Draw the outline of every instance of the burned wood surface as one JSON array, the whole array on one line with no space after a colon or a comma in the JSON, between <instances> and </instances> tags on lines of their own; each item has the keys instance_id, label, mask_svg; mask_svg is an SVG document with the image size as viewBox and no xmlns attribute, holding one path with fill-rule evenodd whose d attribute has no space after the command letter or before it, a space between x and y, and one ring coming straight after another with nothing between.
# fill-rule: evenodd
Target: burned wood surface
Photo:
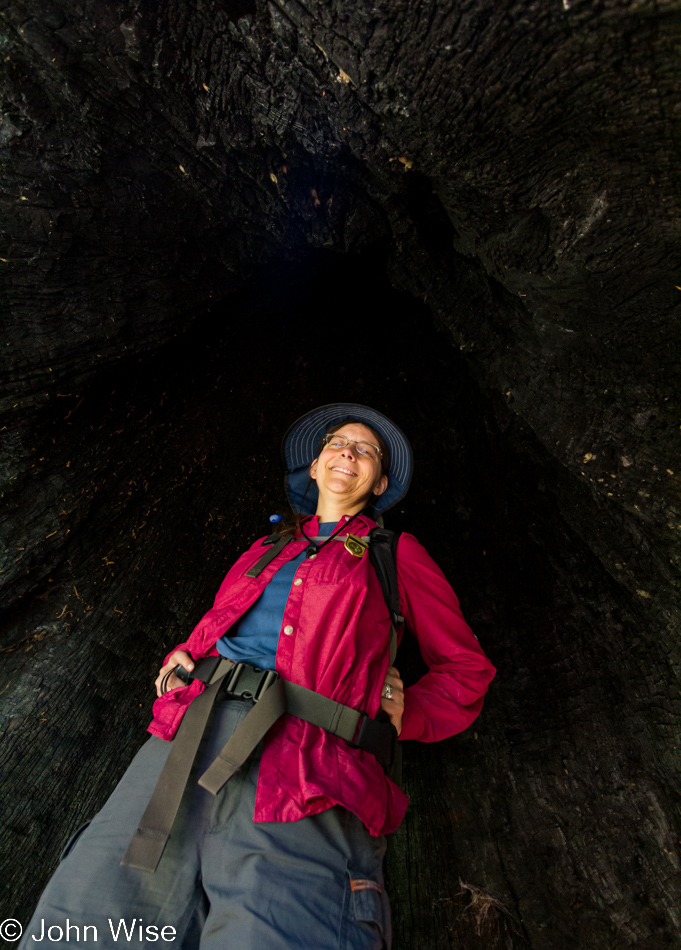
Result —
<instances>
[{"instance_id":1,"label":"burned wood surface","mask_svg":"<svg viewBox=\"0 0 681 950\"><path fill-rule=\"evenodd\" d=\"M678 219L676 82L679 2L316 2L241 0L138 2L4 0L1 10L0 430L2 623L0 627L3 911L25 922L68 834L101 805L145 736L153 677L163 655L201 617L230 563L284 503L277 443L291 420L314 404L349 398L387 411L413 440L418 465L412 491L388 524L415 533L442 565L499 672L477 725L441 745L407 747L404 778L413 806L391 845L389 876L397 948L657 949L679 945L678 570ZM399 661L409 680L419 675L419 660L407 641Z\"/></svg>"}]
</instances>

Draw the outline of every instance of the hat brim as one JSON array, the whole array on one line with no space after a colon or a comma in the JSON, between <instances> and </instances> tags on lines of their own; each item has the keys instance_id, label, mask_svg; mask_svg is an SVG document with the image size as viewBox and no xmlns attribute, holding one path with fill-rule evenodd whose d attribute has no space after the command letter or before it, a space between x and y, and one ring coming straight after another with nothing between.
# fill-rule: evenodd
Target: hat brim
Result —
<instances>
[{"instance_id":1,"label":"hat brim","mask_svg":"<svg viewBox=\"0 0 681 950\"><path fill-rule=\"evenodd\" d=\"M379 433L388 445L390 453L389 485L385 492L379 496L374 506L375 513L382 513L398 503L407 494L413 471L413 455L411 446L405 435L389 418L373 409L359 404L337 403L319 407L303 415L289 427L282 441L282 451L286 468L286 492L293 510L306 515L316 512L318 500L317 483L309 478L309 467L316 456L319 443L328 429L348 418L364 423Z\"/></svg>"}]
</instances>

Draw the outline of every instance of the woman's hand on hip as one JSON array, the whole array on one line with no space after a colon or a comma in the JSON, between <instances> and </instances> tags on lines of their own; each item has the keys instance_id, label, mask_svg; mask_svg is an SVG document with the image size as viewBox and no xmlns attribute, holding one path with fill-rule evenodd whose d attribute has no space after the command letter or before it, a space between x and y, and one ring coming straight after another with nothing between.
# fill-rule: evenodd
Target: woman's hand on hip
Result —
<instances>
[{"instance_id":1,"label":"woman's hand on hip","mask_svg":"<svg viewBox=\"0 0 681 950\"><path fill-rule=\"evenodd\" d=\"M391 666L387 671L381 695L381 709L389 715L392 723L395 727L399 737L402 727L402 720L404 709L404 685L396 668Z\"/></svg>"},{"instance_id":2,"label":"woman's hand on hip","mask_svg":"<svg viewBox=\"0 0 681 950\"><path fill-rule=\"evenodd\" d=\"M167 681L163 684L165 676L178 665L182 665L186 670L191 672L194 668L194 664L189 654L184 651L179 650L174 652L168 662L161 668L155 683L157 698L169 690L187 685L182 680L173 673L169 676Z\"/></svg>"}]
</instances>

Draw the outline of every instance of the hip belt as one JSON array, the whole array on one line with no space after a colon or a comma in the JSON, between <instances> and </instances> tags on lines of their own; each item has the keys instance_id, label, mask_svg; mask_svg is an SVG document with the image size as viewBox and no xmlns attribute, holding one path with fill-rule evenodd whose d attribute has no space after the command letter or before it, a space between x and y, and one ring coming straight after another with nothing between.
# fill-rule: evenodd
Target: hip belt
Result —
<instances>
[{"instance_id":1,"label":"hip belt","mask_svg":"<svg viewBox=\"0 0 681 950\"><path fill-rule=\"evenodd\" d=\"M215 795L243 764L270 728L285 712L325 729L356 747L372 752L388 775L397 757L397 731L384 712L376 719L306 688L283 679L274 670L261 670L246 663L239 663L217 655L198 661L191 676L181 668L187 683L196 678L207 684L205 690L192 701L171 744L171 749L151 798L122 861L122 865L152 872L156 870L172 828L210 712L219 693L231 698L254 700L254 705L214 761L199 779L199 784Z\"/></svg>"}]
</instances>

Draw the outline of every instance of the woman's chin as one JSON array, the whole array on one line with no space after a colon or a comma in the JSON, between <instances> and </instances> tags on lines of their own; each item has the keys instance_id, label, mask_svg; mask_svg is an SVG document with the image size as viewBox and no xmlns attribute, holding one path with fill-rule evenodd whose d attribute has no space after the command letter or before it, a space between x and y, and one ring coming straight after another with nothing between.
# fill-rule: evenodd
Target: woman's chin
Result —
<instances>
[{"instance_id":1,"label":"woman's chin","mask_svg":"<svg viewBox=\"0 0 681 950\"><path fill-rule=\"evenodd\" d=\"M357 487L352 480L344 476L335 476L329 480L322 490L326 490L335 495L353 495L356 493Z\"/></svg>"},{"instance_id":2,"label":"woman's chin","mask_svg":"<svg viewBox=\"0 0 681 950\"><path fill-rule=\"evenodd\" d=\"M355 486L340 482L327 484L322 492L320 492L320 500L323 500L325 495L327 499L337 501L341 500L345 503L351 505L355 505L361 502L361 498L355 490Z\"/></svg>"}]
</instances>

